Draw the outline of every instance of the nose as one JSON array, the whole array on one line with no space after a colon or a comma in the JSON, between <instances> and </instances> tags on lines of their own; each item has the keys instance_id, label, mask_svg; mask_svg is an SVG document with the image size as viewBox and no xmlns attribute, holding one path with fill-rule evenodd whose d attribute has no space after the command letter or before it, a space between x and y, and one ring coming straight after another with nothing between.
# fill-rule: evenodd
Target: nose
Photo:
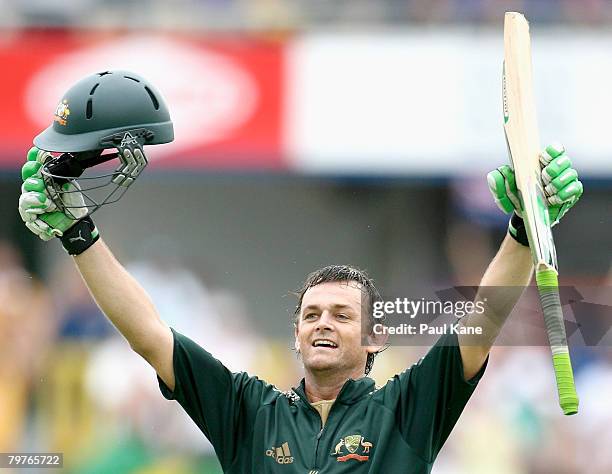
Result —
<instances>
[{"instance_id":1,"label":"nose","mask_svg":"<svg viewBox=\"0 0 612 474\"><path fill-rule=\"evenodd\" d=\"M334 328L332 324L333 318L332 314L328 311L323 311L320 318L318 320L314 331L322 331L327 330L332 331Z\"/></svg>"}]
</instances>

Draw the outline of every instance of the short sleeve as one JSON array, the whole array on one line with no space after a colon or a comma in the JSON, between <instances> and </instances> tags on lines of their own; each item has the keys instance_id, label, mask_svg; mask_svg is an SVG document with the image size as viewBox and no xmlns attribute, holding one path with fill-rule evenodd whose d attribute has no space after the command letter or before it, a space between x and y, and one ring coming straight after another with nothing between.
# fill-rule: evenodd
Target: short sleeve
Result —
<instances>
[{"instance_id":1,"label":"short sleeve","mask_svg":"<svg viewBox=\"0 0 612 474\"><path fill-rule=\"evenodd\" d=\"M219 361L195 342L172 329L174 340L173 364L175 379L175 388L172 392L158 376L158 381L162 394L166 399L175 400L179 403L212 444L224 470L230 467L238 453L238 442L251 434L256 414L262 404L262 399L270 386L255 377L250 377L245 373L232 373Z\"/></svg>"},{"instance_id":2,"label":"short sleeve","mask_svg":"<svg viewBox=\"0 0 612 474\"><path fill-rule=\"evenodd\" d=\"M428 462L433 462L456 423L485 370L488 359L478 373L467 382L464 377L462 360L456 334L449 334L441 337L437 342L421 360L410 368L391 379L383 389L385 393L386 405L394 405L399 430L406 442Z\"/></svg>"}]
</instances>

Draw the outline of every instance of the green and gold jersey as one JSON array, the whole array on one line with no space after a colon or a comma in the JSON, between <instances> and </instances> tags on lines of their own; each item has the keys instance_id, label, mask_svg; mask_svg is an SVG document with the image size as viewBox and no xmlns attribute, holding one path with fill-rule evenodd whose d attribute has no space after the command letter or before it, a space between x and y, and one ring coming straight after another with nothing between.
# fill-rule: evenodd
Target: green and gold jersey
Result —
<instances>
[{"instance_id":1,"label":"green and gold jersey","mask_svg":"<svg viewBox=\"0 0 612 474\"><path fill-rule=\"evenodd\" d=\"M232 373L206 351L188 338L173 330L174 340L173 363L176 382L174 393L158 378L161 391L166 398L177 400L212 444L224 472L231 474L275 473L282 474L383 473L404 474L429 473L437 455L459 417L484 371L485 367L471 381L465 381L456 334L444 335L418 363L391 379L382 388L376 388L372 379L366 377L346 382L334 402L323 428L319 412L308 402L304 389L304 381L292 390L281 392L273 386L245 373Z\"/></svg>"}]
</instances>

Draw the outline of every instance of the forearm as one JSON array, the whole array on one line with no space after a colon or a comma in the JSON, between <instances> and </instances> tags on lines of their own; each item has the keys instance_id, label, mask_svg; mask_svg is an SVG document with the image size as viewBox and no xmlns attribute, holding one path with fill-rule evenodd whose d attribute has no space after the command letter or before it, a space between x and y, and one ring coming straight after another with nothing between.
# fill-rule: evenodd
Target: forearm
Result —
<instances>
[{"instance_id":1,"label":"forearm","mask_svg":"<svg viewBox=\"0 0 612 474\"><path fill-rule=\"evenodd\" d=\"M126 339L134 350L144 356L154 348L159 342L159 334L169 330L159 316L148 295L140 285L123 267L101 239L83 253L74 257L78 269L96 302L106 316Z\"/></svg>"},{"instance_id":2,"label":"forearm","mask_svg":"<svg viewBox=\"0 0 612 474\"><path fill-rule=\"evenodd\" d=\"M482 328L482 334L477 336L471 335L459 335L459 341L464 362L465 378L475 375L484 362L505 321L524 291L525 287L529 285L533 272L533 265L529 248L518 243L507 234L498 252L487 269L481 281L476 300L484 302L485 311L481 314L474 313L462 319L461 324L467 327Z\"/></svg>"},{"instance_id":3,"label":"forearm","mask_svg":"<svg viewBox=\"0 0 612 474\"><path fill-rule=\"evenodd\" d=\"M473 314L465 320L465 325L482 327L484 337L493 343L505 321L526 287L530 283L533 272L533 264L529 248L519 244L507 234L498 252L487 269L480 283L476 299L480 301L486 301L485 310L482 314Z\"/></svg>"}]
</instances>

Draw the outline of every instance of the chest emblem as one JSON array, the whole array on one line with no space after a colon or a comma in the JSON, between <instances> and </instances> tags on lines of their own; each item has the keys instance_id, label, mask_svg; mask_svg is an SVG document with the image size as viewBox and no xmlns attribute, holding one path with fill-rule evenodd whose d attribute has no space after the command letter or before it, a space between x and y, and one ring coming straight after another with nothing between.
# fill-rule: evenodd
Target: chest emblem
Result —
<instances>
[{"instance_id":1,"label":"chest emblem","mask_svg":"<svg viewBox=\"0 0 612 474\"><path fill-rule=\"evenodd\" d=\"M370 442L365 440L364 436L358 435L351 435L343 437L335 446L334 451L330 454L333 456L337 456L337 462L345 462L352 459L362 462L368 461L370 450L374 445Z\"/></svg>"}]
</instances>

